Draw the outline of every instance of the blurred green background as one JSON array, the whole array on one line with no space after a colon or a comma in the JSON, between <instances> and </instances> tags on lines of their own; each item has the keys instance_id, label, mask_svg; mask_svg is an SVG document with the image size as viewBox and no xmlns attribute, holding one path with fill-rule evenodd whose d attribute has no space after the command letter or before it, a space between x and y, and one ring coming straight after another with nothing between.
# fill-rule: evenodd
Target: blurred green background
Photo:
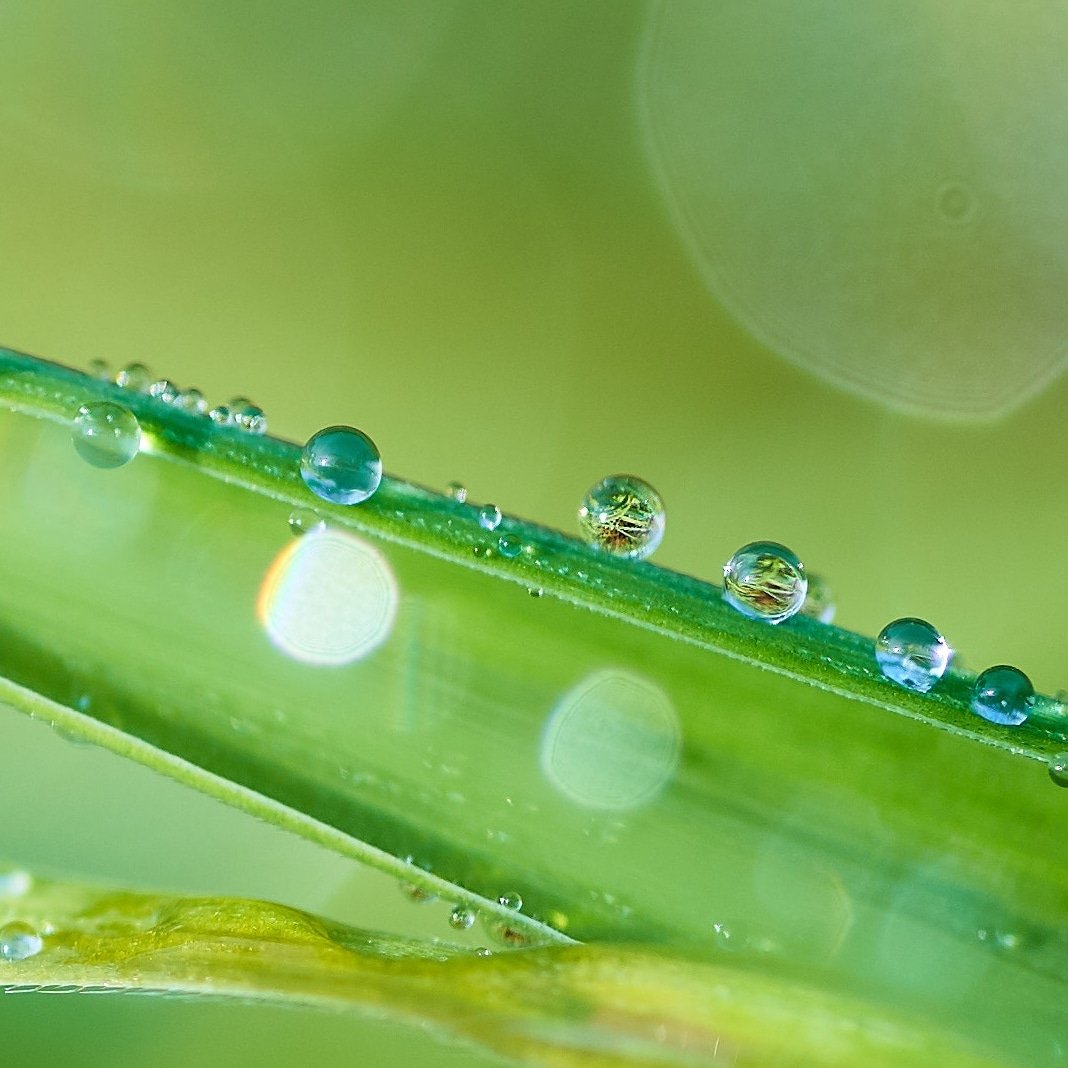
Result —
<instances>
[{"instance_id":1,"label":"blurred green background","mask_svg":"<svg viewBox=\"0 0 1068 1068\"><path fill-rule=\"evenodd\" d=\"M72 365L137 360L218 402L245 393L266 409L273 433L300 440L329 422L357 424L377 440L389 471L435 487L458 478L474 498L570 531L583 491L605 473L630 470L652 481L668 503L668 531L658 562L709 578L742 542L769 537L789 544L834 587L841 625L872 634L894 616L920 614L939 625L970 667L1016 662L1047 692L1068 684L1062 654L1065 398L1062 370L1068 266L1068 111L1060 82L1068 18L1052 0L978 11L963 2L814 3L470 2L73 3L6 2L0 9L0 341ZM414 908L386 881L97 751L77 748L13 714L2 717L4 853L30 866L162 888L267 897L365 924L445 936L443 908ZM0 1001L12 1064L56 1064L478 1063L472 1054L390 1025L262 1007L29 996Z\"/></svg>"}]
</instances>

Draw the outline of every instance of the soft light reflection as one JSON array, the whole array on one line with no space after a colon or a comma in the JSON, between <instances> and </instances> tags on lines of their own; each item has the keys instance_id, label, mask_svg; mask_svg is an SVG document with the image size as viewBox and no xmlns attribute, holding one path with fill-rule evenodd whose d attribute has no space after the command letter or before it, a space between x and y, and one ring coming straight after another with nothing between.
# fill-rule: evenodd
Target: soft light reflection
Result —
<instances>
[{"instance_id":1,"label":"soft light reflection","mask_svg":"<svg viewBox=\"0 0 1068 1068\"><path fill-rule=\"evenodd\" d=\"M388 638L395 620L398 598L397 583L385 558L372 545L349 533L331 529L311 530L281 551L266 572L257 601L257 613L273 645L288 656L307 664L334 666L345 665L368 655Z\"/></svg>"},{"instance_id":2,"label":"soft light reflection","mask_svg":"<svg viewBox=\"0 0 1068 1068\"><path fill-rule=\"evenodd\" d=\"M539 754L543 772L556 789L572 801L587 808L620 811L635 809L652 801L674 775L678 762L681 732L676 712L668 696L650 680L631 672L607 668L590 674L559 699L544 726Z\"/></svg>"}]
</instances>

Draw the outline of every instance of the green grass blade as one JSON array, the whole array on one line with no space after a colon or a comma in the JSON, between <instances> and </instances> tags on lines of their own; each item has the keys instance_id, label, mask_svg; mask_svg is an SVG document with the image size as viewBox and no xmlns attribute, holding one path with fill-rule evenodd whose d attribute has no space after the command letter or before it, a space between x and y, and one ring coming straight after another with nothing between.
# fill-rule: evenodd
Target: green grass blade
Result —
<instances>
[{"instance_id":1,"label":"green grass blade","mask_svg":"<svg viewBox=\"0 0 1068 1068\"><path fill-rule=\"evenodd\" d=\"M971 676L957 671L927 697L896 689L875 671L869 639L799 618L774 629L746 621L723 604L718 587L650 566L606 559L563 535L509 519L491 536L478 525L476 509L390 478L367 504L346 510L317 502L299 480L294 445L227 430L52 365L7 353L0 364L0 438L4 443L0 669L5 700L316 840L480 908L506 939L662 940L707 947L729 940L760 956L765 971L803 966L906 1010L927 1011L1029 1058L1063 1029L1068 950L1067 806L1035 761L1064 746L1065 710L1048 698L1020 729L998 728L970 714L965 700ZM293 551L286 518L294 505L315 508L373 558L398 596L388 641L345 666L314 666L282 654L264 635L264 590ZM81 402L102 397L127 400L146 430L145 454L115 472L91 469L70 448L68 422ZM511 560L492 551L501 532L517 535L530 550ZM510 891L522 894L523 912L513 916L495 901Z\"/></svg>"},{"instance_id":2,"label":"green grass blade","mask_svg":"<svg viewBox=\"0 0 1068 1068\"><path fill-rule=\"evenodd\" d=\"M0 945L20 931L44 931L42 950L22 960L0 960L0 989L10 992L36 989L101 992L120 991L284 1001L386 1014L437 1029L527 1063L562 1066L617 1065L700 1065L719 1059L725 1063L794 1065L937 1064L950 1068L976 1068L1001 1062L943 1034L923 1019L907 1019L846 995L829 993L796 980L769 980L728 957L704 962L641 948L570 947L533 949L482 956L441 943L421 943L347 927L278 905L241 899L189 898L112 891L72 883L36 880L23 894L0 897Z\"/></svg>"}]
</instances>

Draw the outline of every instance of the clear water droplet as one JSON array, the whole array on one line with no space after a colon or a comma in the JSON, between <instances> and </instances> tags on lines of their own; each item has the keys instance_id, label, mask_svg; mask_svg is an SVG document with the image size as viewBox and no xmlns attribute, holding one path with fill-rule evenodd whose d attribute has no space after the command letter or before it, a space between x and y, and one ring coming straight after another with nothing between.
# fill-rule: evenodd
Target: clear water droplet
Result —
<instances>
[{"instance_id":1,"label":"clear water droplet","mask_svg":"<svg viewBox=\"0 0 1068 1068\"><path fill-rule=\"evenodd\" d=\"M1068 753L1060 753L1051 757L1048 766L1048 770L1051 781L1057 786L1068 788Z\"/></svg>"},{"instance_id":2,"label":"clear water droplet","mask_svg":"<svg viewBox=\"0 0 1068 1068\"><path fill-rule=\"evenodd\" d=\"M651 555L661 543L665 531L666 513L662 499L654 488L642 479L629 475L615 475L604 478L588 491L578 511L580 530L587 543L614 555L630 559L643 559Z\"/></svg>"},{"instance_id":3,"label":"clear water droplet","mask_svg":"<svg viewBox=\"0 0 1068 1068\"><path fill-rule=\"evenodd\" d=\"M221 425L228 425L232 423L233 419L233 414L228 406L224 405L217 405L210 410L208 414L212 422Z\"/></svg>"},{"instance_id":4,"label":"clear water droplet","mask_svg":"<svg viewBox=\"0 0 1068 1068\"><path fill-rule=\"evenodd\" d=\"M1035 692L1029 677L1013 665L997 665L983 671L977 678L972 692L971 705L973 711L988 721L1002 725L1019 725L1029 717L1035 702Z\"/></svg>"},{"instance_id":5,"label":"clear water droplet","mask_svg":"<svg viewBox=\"0 0 1068 1068\"><path fill-rule=\"evenodd\" d=\"M288 517L288 525L291 532L298 537L311 531L325 528L326 522L315 510L299 508L293 510Z\"/></svg>"},{"instance_id":6,"label":"clear water droplet","mask_svg":"<svg viewBox=\"0 0 1068 1068\"><path fill-rule=\"evenodd\" d=\"M266 434L268 427L267 417L262 409L251 403L246 403L238 408L235 404L232 408L232 420L239 428L253 434L260 435Z\"/></svg>"},{"instance_id":7,"label":"clear water droplet","mask_svg":"<svg viewBox=\"0 0 1068 1068\"><path fill-rule=\"evenodd\" d=\"M523 906L523 900L520 894L514 891L510 891L499 895L498 902L501 906L514 911L520 911Z\"/></svg>"},{"instance_id":8,"label":"clear water droplet","mask_svg":"<svg viewBox=\"0 0 1068 1068\"><path fill-rule=\"evenodd\" d=\"M348 505L357 504L371 497L379 487L382 476L382 464L378 448L368 436L357 429L345 426L332 426L319 431L307 442L302 453L300 470L305 483L318 496L333 503Z\"/></svg>"},{"instance_id":9,"label":"clear water droplet","mask_svg":"<svg viewBox=\"0 0 1068 1068\"><path fill-rule=\"evenodd\" d=\"M540 598L543 596L544 592L543 588L539 587L528 587L528 593L531 597L536 598Z\"/></svg>"},{"instance_id":10,"label":"clear water droplet","mask_svg":"<svg viewBox=\"0 0 1068 1068\"><path fill-rule=\"evenodd\" d=\"M449 916L449 922L450 926L457 930L469 930L473 925L476 918L476 914L474 910L465 906L459 905L453 908Z\"/></svg>"},{"instance_id":11,"label":"clear water droplet","mask_svg":"<svg viewBox=\"0 0 1068 1068\"><path fill-rule=\"evenodd\" d=\"M179 394L178 387L172 382L166 379L160 379L151 383L148 388L149 395L162 403L173 404L176 400Z\"/></svg>"},{"instance_id":12,"label":"clear water droplet","mask_svg":"<svg viewBox=\"0 0 1068 1068\"><path fill-rule=\"evenodd\" d=\"M109 366L103 359L95 358L88 362L87 374L93 378L102 381L111 381L111 376Z\"/></svg>"},{"instance_id":13,"label":"clear water droplet","mask_svg":"<svg viewBox=\"0 0 1068 1068\"><path fill-rule=\"evenodd\" d=\"M952 649L933 625L921 619L907 617L890 622L880 633L875 641L875 656L881 672L892 681L906 688L927 693L943 676L953 655Z\"/></svg>"},{"instance_id":14,"label":"clear water droplet","mask_svg":"<svg viewBox=\"0 0 1068 1068\"><path fill-rule=\"evenodd\" d=\"M13 921L0 928L0 961L15 962L27 959L39 953L43 947L43 941L37 932L28 924L18 921Z\"/></svg>"},{"instance_id":15,"label":"clear water droplet","mask_svg":"<svg viewBox=\"0 0 1068 1068\"><path fill-rule=\"evenodd\" d=\"M520 538L511 534L505 534L500 537L498 541L498 550L501 556L509 559L513 559L519 556L523 550L523 544Z\"/></svg>"},{"instance_id":16,"label":"clear water droplet","mask_svg":"<svg viewBox=\"0 0 1068 1068\"><path fill-rule=\"evenodd\" d=\"M85 461L95 467L107 469L123 466L136 456L140 448L141 432L137 418L127 408L108 402L94 402L80 408L74 420L71 433L74 448Z\"/></svg>"},{"instance_id":17,"label":"clear water droplet","mask_svg":"<svg viewBox=\"0 0 1068 1068\"><path fill-rule=\"evenodd\" d=\"M502 519L502 514L500 508L491 503L483 506L479 511L478 520L481 527L488 531L495 531L500 524Z\"/></svg>"},{"instance_id":18,"label":"clear water droplet","mask_svg":"<svg viewBox=\"0 0 1068 1068\"><path fill-rule=\"evenodd\" d=\"M486 947L478 947L475 952L477 956L482 957L490 957L493 955L492 950Z\"/></svg>"},{"instance_id":19,"label":"clear water droplet","mask_svg":"<svg viewBox=\"0 0 1068 1068\"><path fill-rule=\"evenodd\" d=\"M833 593L825 580L818 574L808 573L808 588L805 600L801 610L802 614L825 624L829 624L833 621L836 611L836 605Z\"/></svg>"},{"instance_id":20,"label":"clear water droplet","mask_svg":"<svg viewBox=\"0 0 1068 1068\"><path fill-rule=\"evenodd\" d=\"M33 882L31 875L27 871L20 869L0 870L0 897L21 897L32 888Z\"/></svg>"},{"instance_id":21,"label":"clear water droplet","mask_svg":"<svg viewBox=\"0 0 1068 1068\"><path fill-rule=\"evenodd\" d=\"M153 380L151 372L147 366L139 362L133 362L126 365L118 371L115 377L116 384L133 392L146 393Z\"/></svg>"},{"instance_id":22,"label":"clear water droplet","mask_svg":"<svg viewBox=\"0 0 1068 1068\"><path fill-rule=\"evenodd\" d=\"M207 402L201 390L195 387L190 387L179 392L173 403L176 408L194 415L203 415L207 410Z\"/></svg>"},{"instance_id":23,"label":"clear water droplet","mask_svg":"<svg viewBox=\"0 0 1068 1068\"><path fill-rule=\"evenodd\" d=\"M790 549L776 542L754 542L744 546L735 553L723 568L725 598L730 605L747 617L775 624L784 621L798 612L803 606L807 593L807 580L803 563Z\"/></svg>"},{"instance_id":24,"label":"clear water droplet","mask_svg":"<svg viewBox=\"0 0 1068 1068\"><path fill-rule=\"evenodd\" d=\"M477 558L487 558L492 556L492 550L488 547L481 545L475 545L473 548L473 555Z\"/></svg>"},{"instance_id":25,"label":"clear water droplet","mask_svg":"<svg viewBox=\"0 0 1068 1068\"><path fill-rule=\"evenodd\" d=\"M457 481L449 481L446 486L446 495L451 499L461 504L465 503L467 499L467 488L461 483Z\"/></svg>"}]
</instances>

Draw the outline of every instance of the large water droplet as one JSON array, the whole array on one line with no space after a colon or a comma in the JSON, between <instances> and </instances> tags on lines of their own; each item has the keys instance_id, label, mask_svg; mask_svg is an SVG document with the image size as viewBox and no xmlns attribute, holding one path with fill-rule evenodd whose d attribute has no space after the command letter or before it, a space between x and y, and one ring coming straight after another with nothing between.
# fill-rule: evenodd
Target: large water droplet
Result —
<instances>
[{"instance_id":1,"label":"large water droplet","mask_svg":"<svg viewBox=\"0 0 1068 1068\"><path fill-rule=\"evenodd\" d=\"M481 527L488 531L494 531L500 524L502 520L502 514L500 508L491 503L483 506L479 511L478 520Z\"/></svg>"},{"instance_id":2,"label":"large water droplet","mask_svg":"<svg viewBox=\"0 0 1068 1068\"><path fill-rule=\"evenodd\" d=\"M827 625L833 621L836 611L836 605L833 593L825 580L818 574L811 573L807 575L808 581L807 594L801 610L802 614Z\"/></svg>"},{"instance_id":3,"label":"large water droplet","mask_svg":"<svg viewBox=\"0 0 1068 1068\"><path fill-rule=\"evenodd\" d=\"M473 909L458 904L451 912L449 918L449 923L455 930L469 930L473 925L477 916Z\"/></svg>"},{"instance_id":4,"label":"large water droplet","mask_svg":"<svg viewBox=\"0 0 1068 1068\"><path fill-rule=\"evenodd\" d=\"M632 559L644 559L653 553L661 543L664 534L666 515L663 501L653 487L641 479L630 475L615 475L604 478L589 490L578 511L578 516L581 533L588 543L614 555Z\"/></svg>"},{"instance_id":5,"label":"large water droplet","mask_svg":"<svg viewBox=\"0 0 1068 1068\"><path fill-rule=\"evenodd\" d=\"M143 363L134 362L126 365L118 371L115 377L116 384L133 392L147 392L153 380L151 372Z\"/></svg>"},{"instance_id":6,"label":"large water droplet","mask_svg":"<svg viewBox=\"0 0 1068 1068\"><path fill-rule=\"evenodd\" d=\"M32 927L25 923L18 921L13 921L0 928L0 960L11 962L17 962L34 956L40 952L43 947L43 940Z\"/></svg>"},{"instance_id":7,"label":"large water droplet","mask_svg":"<svg viewBox=\"0 0 1068 1068\"><path fill-rule=\"evenodd\" d=\"M885 676L902 686L920 692L928 692L945 673L953 654L950 646L936 628L924 620L908 617L893 621L880 632L875 643L875 656L880 669Z\"/></svg>"},{"instance_id":8,"label":"large water droplet","mask_svg":"<svg viewBox=\"0 0 1068 1068\"><path fill-rule=\"evenodd\" d=\"M1068 788L1068 753L1060 753L1051 757L1049 762L1048 769L1049 775L1051 780L1055 785Z\"/></svg>"},{"instance_id":9,"label":"large water droplet","mask_svg":"<svg viewBox=\"0 0 1068 1068\"><path fill-rule=\"evenodd\" d=\"M779 623L797 613L804 603L807 592L807 580L803 563L790 549L776 542L753 542L739 549L724 567L724 591L727 602L747 617L773 623Z\"/></svg>"},{"instance_id":10,"label":"large water droplet","mask_svg":"<svg viewBox=\"0 0 1068 1068\"><path fill-rule=\"evenodd\" d=\"M972 693L971 707L977 714L991 722L1003 725L1018 725L1024 722L1031 713L1035 700L1034 688L1028 676L1015 667L1008 665L998 665L987 669L977 677Z\"/></svg>"},{"instance_id":11,"label":"large water droplet","mask_svg":"<svg viewBox=\"0 0 1068 1068\"><path fill-rule=\"evenodd\" d=\"M137 418L127 408L108 402L96 402L80 407L72 427L72 439L75 449L82 458L97 468L115 468L126 464L136 456L140 447L141 431Z\"/></svg>"},{"instance_id":12,"label":"large water droplet","mask_svg":"<svg viewBox=\"0 0 1068 1068\"><path fill-rule=\"evenodd\" d=\"M382 480L382 465L379 450L373 441L364 433L354 428L343 426L332 426L319 431L307 442L302 453L300 470L305 483L318 496L333 503L351 505L364 501L375 493Z\"/></svg>"}]
</instances>

